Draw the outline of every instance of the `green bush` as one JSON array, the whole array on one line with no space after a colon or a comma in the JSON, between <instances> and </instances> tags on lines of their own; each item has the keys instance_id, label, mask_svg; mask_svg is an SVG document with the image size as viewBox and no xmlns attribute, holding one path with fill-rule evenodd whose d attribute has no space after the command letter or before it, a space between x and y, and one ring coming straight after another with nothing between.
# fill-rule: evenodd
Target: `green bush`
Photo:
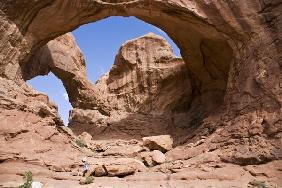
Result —
<instances>
[{"instance_id":1,"label":"green bush","mask_svg":"<svg viewBox=\"0 0 282 188\"><path fill-rule=\"evenodd\" d=\"M89 184L93 183L94 179L94 177L92 176L88 176L87 178L86 176L85 183L85 184Z\"/></svg>"},{"instance_id":2,"label":"green bush","mask_svg":"<svg viewBox=\"0 0 282 188\"><path fill-rule=\"evenodd\" d=\"M82 147L86 147L86 145L83 140L79 139L76 139L75 141L78 146L84 148Z\"/></svg>"},{"instance_id":3,"label":"green bush","mask_svg":"<svg viewBox=\"0 0 282 188\"><path fill-rule=\"evenodd\" d=\"M31 171L27 171L29 172L25 172L24 179L26 182L22 185L18 187L20 188L32 188L33 176Z\"/></svg>"},{"instance_id":4,"label":"green bush","mask_svg":"<svg viewBox=\"0 0 282 188\"><path fill-rule=\"evenodd\" d=\"M94 177L92 176L88 176L88 178L87 176L85 180L80 180L79 184L84 185L93 183L94 179Z\"/></svg>"},{"instance_id":5,"label":"green bush","mask_svg":"<svg viewBox=\"0 0 282 188\"><path fill-rule=\"evenodd\" d=\"M267 188L265 184L265 182L256 180L254 180L248 183L254 187L259 188Z\"/></svg>"}]
</instances>

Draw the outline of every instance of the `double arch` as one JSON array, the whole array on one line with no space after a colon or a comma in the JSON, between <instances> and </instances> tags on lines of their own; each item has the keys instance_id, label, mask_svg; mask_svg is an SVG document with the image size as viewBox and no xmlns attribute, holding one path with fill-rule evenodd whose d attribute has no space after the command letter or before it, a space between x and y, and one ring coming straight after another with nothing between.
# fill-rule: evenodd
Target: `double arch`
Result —
<instances>
[{"instance_id":1,"label":"double arch","mask_svg":"<svg viewBox=\"0 0 282 188\"><path fill-rule=\"evenodd\" d=\"M208 98L213 98L220 93L220 99L224 95L227 82L229 69L233 56L232 50L227 41L226 35L218 31L216 27L205 21L205 12L200 12L199 4L179 3L173 3L165 1L147 0L143 1L137 0L129 0L117 1L113 0L93 1L84 0L78 1L64 1L59 0L55 1L40 2L35 6L38 10L31 21L21 30L29 44L28 45L31 49L31 53L25 55L21 64L22 70L28 69L30 59L40 47L49 41L74 29L84 24L104 19L110 16L134 16L161 29L167 33L178 46L180 48L181 54L195 80L194 85L198 94L203 94L207 93ZM23 78L25 73L23 72Z\"/></svg>"}]
</instances>

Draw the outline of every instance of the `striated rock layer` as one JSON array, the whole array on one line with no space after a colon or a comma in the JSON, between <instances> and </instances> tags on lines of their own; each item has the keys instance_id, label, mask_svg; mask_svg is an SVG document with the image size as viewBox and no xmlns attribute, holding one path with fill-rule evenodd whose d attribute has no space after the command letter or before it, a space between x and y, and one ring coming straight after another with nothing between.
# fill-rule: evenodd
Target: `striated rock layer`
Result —
<instances>
[{"instance_id":1,"label":"striated rock layer","mask_svg":"<svg viewBox=\"0 0 282 188\"><path fill-rule=\"evenodd\" d=\"M95 88L85 77L83 73L84 66L76 50L71 49L72 45L59 45L70 52L70 57L57 55L54 59L65 59L58 63L48 62L42 66L38 64L42 54L38 51L56 49L56 45L51 43L42 48L49 41L76 28L83 24L100 20L109 16L134 16L165 31L178 45L188 70L192 87L191 110L196 112L193 116L196 128L185 144L170 151L165 154L169 162L125 178L126 182L119 179L97 179L96 185L106 185L134 186L138 183L144 187L168 186L185 187L189 186L244 187L255 184L254 180L264 181L267 186L278 187L281 183L281 141L282 113L281 34L281 2L277 0L270 1L262 0L247 1L243 0L231 1L179 0L162 1L156 0L75 0L22 0L8 1L0 0L0 7L0 139L1 145L0 162L0 184L8 187L17 186L24 171L31 170L39 180L57 187L78 185L78 177L69 175L79 168L78 160L87 153L96 157L108 156L110 152L97 154L86 148L80 149L74 141L75 136L67 129L63 128L55 106L43 95L34 91L26 85L25 80L40 74L46 74L50 69L63 81L74 109L81 109L81 113L93 115L92 110L96 111L98 116L114 116L113 110ZM109 93L118 93L124 90L118 83L118 70L108 76L114 78L107 83L111 89ZM126 106L120 105L120 109L136 112L135 106L147 112L153 112L151 107L142 105ZM202 115L192 108L201 103L200 113L206 108L209 113ZM101 158L110 163L110 169L116 169L115 158L109 159ZM128 147L132 142L112 144L110 149L121 146ZM125 159L118 163L122 165L121 170L132 169L123 162L134 160ZM74 67L68 70L63 61L70 62ZM124 94L123 99L132 99L132 97ZM121 54L121 58L128 58L125 54ZM167 106L161 103L161 107ZM62 43L64 38L59 39Z\"/></svg>"},{"instance_id":2,"label":"striated rock layer","mask_svg":"<svg viewBox=\"0 0 282 188\"><path fill-rule=\"evenodd\" d=\"M94 86L99 93L101 100L110 110L108 115L101 114L98 110L92 109L83 109L83 107L77 107L72 110L70 117L70 127L77 135L86 130L96 139L109 139L113 138L120 139L140 139L144 136L164 134L170 134L174 136L175 140L180 141L184 139L189 131L189 126L192 115L188 113L192 97L192 88L189 73L182 59L174 55L171 47L163 38L152 33L127 42L121 47L113 65L109 72L100 78Z\"/></svg>"},{"instance_id":3,"label":"striated rock layer","mask_svg":"<svg viewBox=\"0 0 282 188\"><path fill-rule=\"evenodd\" d=\"M86 72L85 61L83 56L80 50L75 41L74 37L69 33L64 35L57 38L38 50L37 51L28 64L30 65L22 68L23 76L24 80L29 80L36 76L41 75L46 75L50 72L54 73L62 82L68 94L70 102L73 107L79 107L83 109L97 109L101 113L107 113L108 109L103 105L104 103L100 101L102 98L100 95L100 93L87 78Z\"/></svg>"}]
</instances>

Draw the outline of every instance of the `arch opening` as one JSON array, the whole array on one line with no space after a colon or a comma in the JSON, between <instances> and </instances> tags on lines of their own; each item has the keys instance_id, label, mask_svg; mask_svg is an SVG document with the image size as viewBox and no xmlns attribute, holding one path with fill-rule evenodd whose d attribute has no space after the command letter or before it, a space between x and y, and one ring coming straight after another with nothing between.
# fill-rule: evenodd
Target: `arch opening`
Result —
<instances>
[{"instance_id":1,"label":"arch opening","mask_svg":"<svg viewBox=\"0 0 282 188\"><path fill-rule=\"evenodd\" d=\"M153 25L161 29L167 33L179 47L183 58L189 68L197 81L197 91L204 94L207 90L214 90L216 94L218 91L225 92L230 63L233 58L233 51L229 44L227 36L221 32L212 24L206 21L205 17L208 12L200 12L196 11L202 6L200 2L197 8L197 4L184 3L176 4L171 2L157 1L124 1L120 2L112 1L90 1L79 3L73 3L68 1L67 3L56 2L40 12L29 26L25 35L32 40L33 51L50 40L67 32L69 32L82 25L88 23L96 22L105 18L112 16L133 16L145 22ZM51 10L53 11L58 9L64 11L58 11L53 15L52 19L47 19L45 25L41 24L41 18L45 18L46 14ZM211 98L218 95L214 94Z\"/></svg>"},{"instance_id":2,"label":"arch opening","mask_svg":"<svg viewBox=\"0 0 282 188\"><path fill-rule=\"evenodd\" d=\"M120 105L117 99L114 103L108 102L112 97L103 97L106 91L101 91L101 84L112 92L106 94L120 95L125 89L118 90L121 86L114 80L129 79L123 75L128 73L127 68L117 65L128 62L120 47L119 53L115 58L108 56L106 70L114 63L113 72L111 69L106 81L100 80L94 85L88 79L95 81L100 77L99 73L94 75L93 70L97 72L97 66L101 60L104 64L103 55L92 64L91 55L97 52L89 44L90 40L88 39L82 48L86 49L86 61L88 69L86 67L84 57L78 47L73 36L66 34L50 42L36 52L29 66L24 67L24 75L25 79L51 71L60 79L62 80L74 109L70 112L70 124L73 130L78 134L87 131L97 138L102 139L115 137L114 134L118 135L122 133L124 138L126 137L123 133L127 134L128 139L136 137L136 133L141 131L140 127L147 125L148 129L146 133L139 134L139 137L160 134L172 134L180 144L187 139L187 132L194 130L201 125L202 118L206 117L208 111L221 102L224 93L216 88L213 92L208 92L201 96L200 93L203 88L199 88L200 81L184 62L181 58L175 57L173 53L166 57L159 55L164 59L168 58L173 62L180 61L184 64L177 68L176 74L167 74L173 78L173 84L168 84L169 79L163 81L162 86L167 90L164 92L172 92L170 96L160 90L158 94L165 96L161 102L155 97L153 102L150 98L151 90L149 90L145 100L141 99L141 102L128 95L124 97L122 103L133 103L130 105ZM135 18L114 17L105 19L93 24L100 32L104 29L99 28L99 24L103 26L103 22L109 25L118 25L119 29L124 28L122 19L127 20L129 27L123 31L133 28L133 32L128 36L123 35L114 45L116 49L110 52L112 55L117 53L118 49L122 42L152 31L161 35L170 42L179 56L180 52L177 47L164 31L152 25L147 24ZM125 125L133 122L140 125L133 134ZM77 40L83 44L83 33L81 36L76 29L73 33ZM207 43L202 43L200 48L203 54L209 51ZM135 28L141 23L147 27L141 31ZM114 39L99 37L94 42L104 40L111 40L112 44ZM152 110L155 105L160 108L171 108L162 111ZM148 81L149 87L154 86L156 79ZM87 33L87 29L89 24L79 28ZM203 55L204 63L208 64L209 58ZM213 100L203 104L201 100L208 100L213 97ZM112 34L118 30L118 26L116 29L110 28ZM171 100L171 95L178 95L175 100ZM133 22L139 22L135 27L130 26ZM134 92L131 95L143 93L139 90ZM163 104L164 100L171 101L171 103ZM126 52L130 54L131 47L129 47ZM133 69L129 68L131 77ZM134 74L139 74L141 73L135 70ZM175 124L179 124L176 132ZM180 140L178 133L183 135ZM119 71L125 71L122 76ZM217 75L211 75L216 80ZM143 106L135 103L145 103ZM135 51L139 46L135 44ZM119 133L116 132L117 129L121 129ZM147 69L145 74L150 74ZM156 123L155 127L149 126ZM102 46L107 49L110 46ZM159 49L153 46L153 50ZM176 71L172 67L170 71ZM142 90L146 90L142 84ZM156 55L151 52L150 56ZM90 38L96 38L91 36L86 36ZM162 42L157 45L164 45ZM71 52L65 55L64 52ZM202 110L207 107L209 110ZM121 25L116 24L121 21ZM177 81L184 82L179 84ZM116 87L114 90L110 87ZM127 113L121 112L121 109ZM142 121L147 123L138 123ZM103 53L101 50L98 54Z\"/></svg>"},{"instance_id":3,"label":"arch opening","mask_svg":"<svg viewBox=\"0 0 282 188\"><path fill-rule=\"evenodd\" d=\"M26 82L34 88L34 89L47 95L48 95L50 101L54 102L57 106L58 108L58 112L65 125L67 125L68 124L69 112L72 108L71 104L69 101L68 95L63 85L62 81L55 76L51 71L47 76L39 76L35 77L30 80Z\"/></svg>"},{"instance_id":4,"label":"arch opening","mask_svg":"<svg viewBox=\"0 0 282 188\"><path fill-rule=\"evenodd\" d=\"M180 56L180 52L177 46L167 35L164 31L152 25L146 23L134 17L123 17L115 16L96 22L85 25L80 28L75 30L72 32L75 38L67 39L63 41L65 39L58 39L58 41L69 43L73 47L77 48L77 54L70 55L71 58L67 57L59 57L59 53L63 53L63 50L69 50L65 45L65 49L61 48L58 44L50 42L47 46L42 47L36 54L28 67L24 69L25 75L25 80L37 90L47 94L50 98L53 101L58 105L60 114L66 126L68 123L68 119L69 113L72 109L72 107L68 101L68 89L72 94L74 89L67 85L74 85L63 82L66 86L67 91L59 85L57 84L57 78L66 80L72 78L71 76L67 76L67 78L63 78L64 70L62 73L62 66L69 66L63 62L61 65L54 65L54 58L57 61L63 61L62 59L66 58L66 61L77 58L77 61L81 60L82 66L85 66L84 59L85 57L87 63L87 67L79 67L72 68L77 70L74 74L81 71L85 76L87 71L87 78L94 83L104 74L108 71L113 64L116 55L121 45L127 41L139 37L148 33L153 32L161 36L168 41L177 55ZM36 75L45 75L49 73L48 77L36 77ZM83 51L83 56L79 52L79 48ZM60 90L60 95L55 91ZM56 48L52 51L48 48ZM56 50L61 52L56 54ZM103 35L101 35L101 31L103 31ZM66 56L67 52L63 55ZM43 87L44 84L47 87Z\"/></svg>"}]
</instances>

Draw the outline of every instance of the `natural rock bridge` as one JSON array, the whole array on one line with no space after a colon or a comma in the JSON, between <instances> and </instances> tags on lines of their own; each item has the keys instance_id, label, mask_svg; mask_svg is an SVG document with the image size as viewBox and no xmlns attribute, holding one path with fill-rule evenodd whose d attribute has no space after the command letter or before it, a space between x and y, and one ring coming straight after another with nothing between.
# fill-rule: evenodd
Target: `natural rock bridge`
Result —
<instances>
[{"instance_id":1,"label":"natural rock bridge","mask_svg":"<svg viewBox=\"0 0 282 188\"><path fill-rule=\"evenodd\" d=\"M262 0L248 1L158 0L23 0L5 1L0 0L0 117L0 185L8 187L19 185L12 183L21 181L19 174L31 169L42 182L60 187L60 180L68 180L71 187L77 184L78 177L70 175L79 168L79 160L86 155L96 158L110 165L135 165L129 167L131 171L143 171L127 178L127 182L115 179L121 186L134 185L134 181L153 186L165 185L167 178L171 179L170 184L178 187L190 185L206 186L210 184L246 187L254 178L273 186L281 185L282 76L281 51L281 2L277 0L270 1ZM88 117L104 117L101 125L114 124L113 120L119 112L139 114L141 108L149 114L153 111L148 105L158 106L164 112L180 107L185 110L185 118L179 119L190 127L194 125L193 129L182 130L172 129L169 133L175 138L186 138L177 140L177 147L166 153L167 162L148 169L140 165L138 157L129 152L115 154L114 149L121 150L131 144L134 151L141 152L139 141L122 140L119 144L108 140L107 147L95 139L87 148L79 148L75 142L76 137L69 129L64 127L58 115L56 106L49 101L48 97L35 91L27 85L25 81L39 75L44 75L51 71L63 81L74 109L71 118L71 124L75 133L86 131L100 138L106 135L101 134L95 135L92 130L93 126L81 125ZM122 46L115 63L116 67L111 70L107 78L102 78L99 84L94 85L88 81L85 71L85 63L83 57L71 35L67 33L84 24L100 20L111 16L134 16L165 31L180 48L183 60L174 56L164 41L156 36L142 37L132 44L128 43ZM131 45L141 46L145 43L152 44L151 37L157 44L149 49L160 49L160 54L153 54L162 62L179 62L179 66L173 66L168 70L178 70L174 73L167 73L169 83L163 87L163 83L149 82L155 84L162 93L155 92L154 95L160 97L159 101L154 99L141 103L146 105L119 106L117 102L110 103L106 102L112 94L116 95L125 91L118 83L120 78L119 72L128 71L127 67L123 67L118 63L125 62L131 67L135 59L127 55ZM184 101L178 96L168 99L167 91L182 91L181 96L186 96ZM120 128L137 119L137 115L125 120ZM137 66L131 72L142 74L147 71ZM151 54L136 50L132 54L141 54L147 58ZM187 92L183 86L177 82L178 75L182 75L182 83L186 85ZM137 90L134 94L141 98L148 95ZM150 119L146 115L138 118L138 123ZM121 157L116 164L113 158L106 158L115 155ZM110 93L100 91L101 85L109 89ZM126 95L121 98L134 101L134 97ZM108 185L109 181L102 179L96 182ZM157 69L163 70L166 64L161 64ZM154 77L147 76L146 80L154 81ZM150 60L150 64L158 64L155 60ZM113 136L112 132L108 132L109 137ZM161 101L170 101L166 105ZM236 173L244 174L240 178ZM113 103L119 107L112 108Z\"/></svg>"}]
</instances>

